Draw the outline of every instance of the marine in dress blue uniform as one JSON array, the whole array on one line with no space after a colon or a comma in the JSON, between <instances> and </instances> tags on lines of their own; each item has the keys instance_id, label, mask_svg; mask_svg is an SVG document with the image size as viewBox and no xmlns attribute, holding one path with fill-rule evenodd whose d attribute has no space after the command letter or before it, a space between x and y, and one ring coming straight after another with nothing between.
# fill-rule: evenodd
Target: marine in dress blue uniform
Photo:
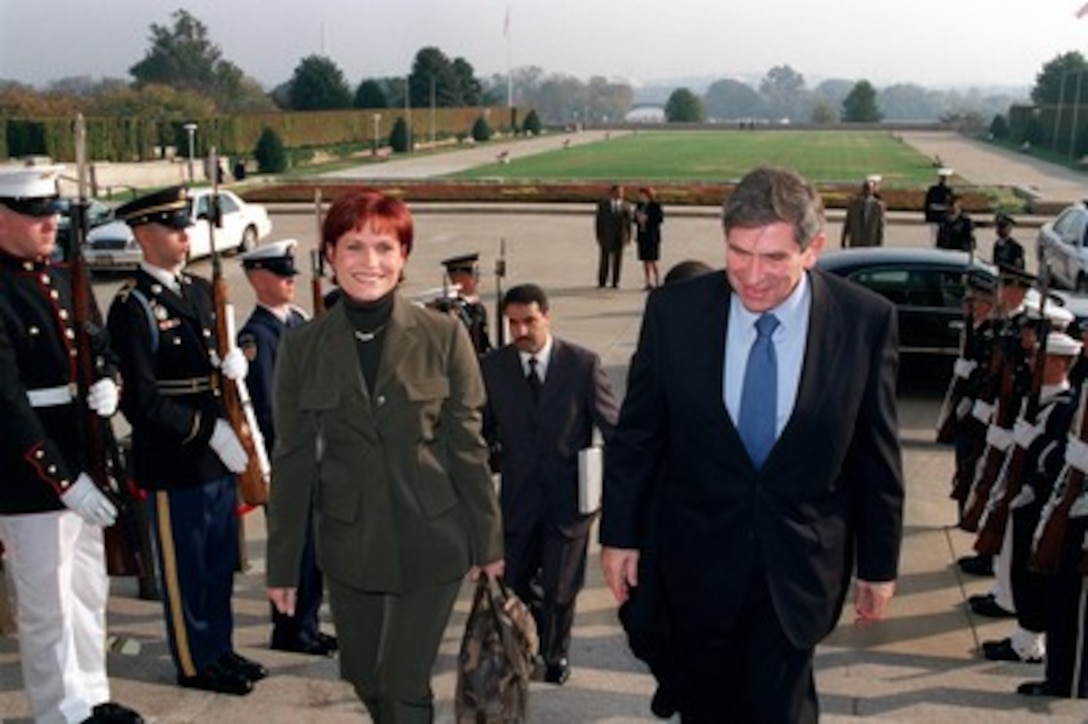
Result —
<instances>
[{"instance_id":1,"label":"marine in dress blue uniform","mask_svg":"<svg viewBox=\"0 0 1088 724\"><path fill-rule=\"evenodd\" d=\"M458 285L459 289L458 302L454 308L457 317L465 325L478 356L483 356L492 349L488 326L488 317L486 308L480 301L478 293L479 275L479 254L474 252L447 258L441 262L451 283Z\"/></svg>"},{"instance_id":2,"label":"marine in dress blue uniform","mask_svg":"<svg viewBox=\"0 0 1088 724\"><path fill-rule=\"evenodd\" d=\"M76 398L77 352L72 286L67 265L52 260L59 217L55 166L0 170L0 410L0 539L16 596L23 683L37 722L142 722L133 710L111 703L104 644L108 585L102 528L113 523L117 510L87 474L85 405L104 418L114 414L117 400L116 370L106 335L100 326L90 331L99 381L92 384L85 401ZM86 301L97 318L93 298Z\"/></svg>"},{"instance_id":3,"label":"marine in dress blue uniform","mask_svg":"<svg viewBox=\"0 0 1088 724\"><path fill-rule=\"evenodd\" d=\"M172 187L134 200L118 208L116 214L131 225L145 257L135 275L123 285L111 306L107 325L116 345L124 385L121 408L132 427L132 478L148 493L148 514L157 552L169 648L182 686L238 695L250 693L253 682L268 675L264 667L237 654L233 649L232 584L240 556L235 473L244 468L247 457L226 421L219 391L221 376L244 376L245 360L241 353L218 360L212 288L208 281L181 272L188 250L189 204L185 187Z\"/></svg>"},{"instance_id":4,"label":"marine in dress blue uniform","mask_svg":"<svg viewBox=\"0 0 1088 724\"><path fill-rule=\"evenodd\" d=\"M260 247L241 256L242 265L256 294L258 303L238 335L238 345L249 361L246 382L255 413L267 450L271 452L276 440L273 413L273 387L275 366L280 339L288 330L303 325L307 320L305 313L291 303L295 296L295 276L299 273L295 265L294 252L297 242L289 239ZM316 563L312 521L307 534L300 565L295 614L291 615L281 613L272 607L273 627L270 644L272 649L323 656L332 655L338 648L336 637L320 632L319 614L324 592L323 576Z\"/></svg>"}]
</instances>

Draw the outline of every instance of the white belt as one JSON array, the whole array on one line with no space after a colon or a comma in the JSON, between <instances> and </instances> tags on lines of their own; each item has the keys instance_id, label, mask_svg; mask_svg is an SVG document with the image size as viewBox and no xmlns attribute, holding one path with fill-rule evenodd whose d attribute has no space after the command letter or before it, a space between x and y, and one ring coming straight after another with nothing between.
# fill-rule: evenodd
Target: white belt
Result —
<instances>
[{"instance_id":1,"label":"white belt","mask_svg":"<svg viewBox=\"0 0 1088 724\"><path fill-rule=\"evenodd\" d=\"M27 390L27 396L32 407L37 408L57 406L65 405L71 403L75 398L75 385L64 385L55 387L32 390Z\"/></svg>"}]
</instances>

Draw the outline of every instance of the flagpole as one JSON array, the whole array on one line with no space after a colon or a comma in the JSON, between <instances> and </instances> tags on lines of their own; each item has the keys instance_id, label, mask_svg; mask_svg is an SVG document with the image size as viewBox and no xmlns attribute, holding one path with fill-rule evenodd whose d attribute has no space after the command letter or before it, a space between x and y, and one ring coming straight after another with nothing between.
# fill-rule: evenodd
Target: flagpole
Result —
<instances>
[{"instance_id":1,"label":"flagpole","mask_svg":"<svg viewBox=\"0 0 1088 724\"><path fill-rule=\"evenodd\" d=\"M504 33L506 45L507 85L507 105L509 109L513 107L512 77L511 56L510 16L510 4L507 2L504 21Z\"/></svg>"}]
</instances>

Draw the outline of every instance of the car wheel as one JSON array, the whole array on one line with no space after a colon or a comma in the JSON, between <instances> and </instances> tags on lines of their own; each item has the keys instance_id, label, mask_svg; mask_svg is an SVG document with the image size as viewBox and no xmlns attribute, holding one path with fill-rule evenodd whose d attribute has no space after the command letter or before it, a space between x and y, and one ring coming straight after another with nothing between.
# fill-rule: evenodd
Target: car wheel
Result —
<instances>
[{"instance_id":1,"label":"car wheel","mask_svg":"<svg viewBox=\"0 0 1088 724\"><path fill-rule=\"evenodd\" d=\"M240 242L236 250L239 253L245 253L257 247L257 229L253 226L247 226L244 231Z\"/></svg>"}]
</instances>

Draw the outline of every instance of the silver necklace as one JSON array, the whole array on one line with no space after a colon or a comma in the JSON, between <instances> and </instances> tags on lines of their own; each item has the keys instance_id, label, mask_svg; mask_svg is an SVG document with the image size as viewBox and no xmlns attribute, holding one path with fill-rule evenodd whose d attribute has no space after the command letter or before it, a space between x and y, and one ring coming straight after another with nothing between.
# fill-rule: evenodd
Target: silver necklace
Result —
<instances>
[{"instance_id":1,"label":"silver necklace","mask_svg":"<svg viewBox=\"0 0 1088 724\"><path fill-rule=\"evenodd\" d=\"M356 339L360 342L365 343L373 341L375 338L383 332L388 323L389 322L381 325L373 330L368 332L364 331L356 330L353 333Z\"/></svg>"}]
</instances>

